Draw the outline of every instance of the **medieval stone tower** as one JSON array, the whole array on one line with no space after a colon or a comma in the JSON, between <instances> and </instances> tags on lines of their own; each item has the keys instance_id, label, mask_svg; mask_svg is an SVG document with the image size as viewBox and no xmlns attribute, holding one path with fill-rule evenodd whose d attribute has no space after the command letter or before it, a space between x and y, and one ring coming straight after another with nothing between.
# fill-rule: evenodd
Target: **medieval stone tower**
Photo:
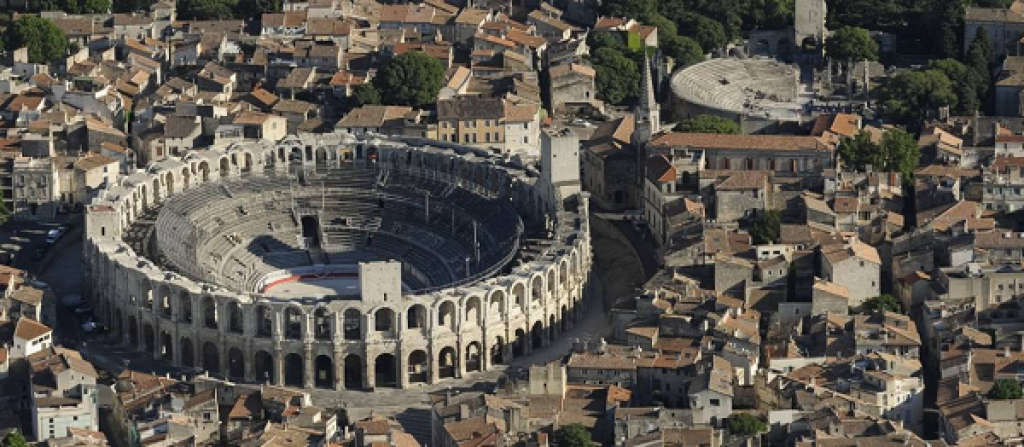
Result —
<instances>
[{"instance_id":1,"label":"medieval stone tower","mask_svg":"<svg viewBox=\"0 0 1024 447\"><path fill-rule=\"evenodd\" d=\"M795 4L794 25L794 45L805 51L809 51L813 48L822 49L828 32L826 25L826 21L827 9L825 0L796 0Z\"/></svg>"}]
</instances>

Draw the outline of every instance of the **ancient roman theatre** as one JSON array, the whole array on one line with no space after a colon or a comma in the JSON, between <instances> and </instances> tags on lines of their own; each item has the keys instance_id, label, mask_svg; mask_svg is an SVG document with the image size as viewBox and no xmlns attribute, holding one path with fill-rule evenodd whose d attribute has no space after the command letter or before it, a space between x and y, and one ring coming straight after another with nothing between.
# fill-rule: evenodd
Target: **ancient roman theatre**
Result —
<instances>
[{"instance_id":1,"label":"ancient roman theatre","mask_svg":"<svg viewBox=\"0 0 1024 447\"><path fill-rule=\"evenodd\" d=\"M588 301L591 258L587 195L578 189L578 139L552 130L544 135L539 167L481 149L408 138L330 134L235 144L159 161L104 188L87 208L84 252L92 302L101 321L126 344L179 366L196 367L230 380L311 388L344 389L404 388L483 371L545 346L574 324Z\"/></svg>"}]
</instances>

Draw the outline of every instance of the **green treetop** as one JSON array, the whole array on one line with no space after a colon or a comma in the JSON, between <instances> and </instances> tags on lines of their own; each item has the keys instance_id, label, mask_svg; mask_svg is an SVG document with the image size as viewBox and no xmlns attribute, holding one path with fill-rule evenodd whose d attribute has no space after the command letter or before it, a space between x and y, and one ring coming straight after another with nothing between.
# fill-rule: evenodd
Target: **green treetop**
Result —
<instances>
[{"instance_id":1,"label":"green treetop","mask_svg":"<svg viewBox=\"0 0 1024 447\"><path fill-rule=\"evenodd\" d=\"M572 423L558 428L554 433L554 443L559 447L589 447L594 445L589 432L582 424L576 423Z\"/></svg>"},{"instance_id":2,"label":"green treetop","mask_svg":"<svg viewBox=\"0 0 1024 447\"><path fill-rule=\"evenodd\" d=\"M440 61L422 52L415 51L396 56L381 68L374 79L374 84L383 103L389 105L405 105L417 107L434 103L443 84L444 68Z\"/></svg>"},{"instance_id":3,"label":"green treetop","mask_svg":"<svg viewBox=\"0 0 1024 447\"><path fill-rule=\"evenodd\" d=\"M13 49L28 47L28 58L30 63L44 64L53 63L67 55L68 42L63 32L48 20L37 16L23 15L8 29L8 48Z\"/></svg>"}]
</instances>

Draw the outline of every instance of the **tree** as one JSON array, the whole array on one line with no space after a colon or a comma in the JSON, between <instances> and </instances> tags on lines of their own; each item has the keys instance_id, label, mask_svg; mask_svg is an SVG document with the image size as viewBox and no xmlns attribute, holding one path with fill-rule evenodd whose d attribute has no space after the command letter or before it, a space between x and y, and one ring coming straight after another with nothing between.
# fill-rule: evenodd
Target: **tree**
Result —
<instances>
[{"instance_id":1,"label":"tree","mask_svg":"<svg viewBox=\"0 0 1024 447\"><path fill-rule=\"evenodd\" d=\"M770 244L779 240L781 229L781 213L777 210L763 210L760 216L753 224L749 232L753 240L754 244L758 245L765 244Z\"/></svg>"},{"instance_id":2,"label":"tree","mask_svg":"<svg viewBox=\"0 0 1024 447\"><path fill-rule=\"evenodd\" d=\"M1015 379L996 379L988 394L988 398L999 400L1020 399L1024 396L1024 392L1019 382Z\"/></svg>"},{"instance_id":3,"label":"tree","mask_svg":"<svg viewBox=\"0 0 1024 447\"><path fill-rule=\"evenodd\" d=\"M555 431L554 436L555 445L562 447L588 447L594 444L590 434L586 427L579 423L573 423L560 427Z\"/></svg>"},{"instance_id":4,"label":"tree","mask_svg":"<svg viewBox=\"0 0 1024 447\"><path fill-rule=\"evenodd\" d=\"M66 56L67 46L67 40L63 32L48 20L37 16L23 15L8 30L8 36L9 48L15 49L27 46L29 63L48 64Z\"/></svg>"},{"instance_id":5,"label":"tree","mask_svg":"<svg viewBox=\"0 0 1024 447\"><path fill-rule=\"evenodd\" d=\"M114 0L112 4L113 11L116 13L130 13L147 11L154 2L153 0Z\"/></svg>"},{"instance_id":6,"label":"tree","mask_svg":"<svg viewBox=\"0 0 1024 447\"><path fill-rule=\"evenodd\" d=\"M975 111L978 111L982 100L985 96L988 86L977 71L954 59L931 60L926 68L940 71L950 80L953 90L957 97L956 115L964 116L973 115Z\"/></svg>"},{"instance_id":7,"label":"tree","mask_svg":"<svg viewBox=\"0 0 1024 447\"><path fill-rule=\"evenodd\" d=\"M877 60L879 53L878 44L871 37L867 29L845 26L835 31L826 41L826 53L829 57L843 62L848 64L854 61L869 60Z\"/></svg>"},{"instance_id":8,"label":"tree","mask_svg":"<svg viewBox=\"0 0 1024 447\"><path fill-rule=\"evenodd\" d=\"M657 13L657 0L608 0L603 3L602 7L604 15L614 17L620 17L636 19L638 20L649 17Z\"/></svg>"},{"instance_id":9,"label":"tree","mask_svg":"<svg viewBox=\"0 0 1024 447\"><path fill-rule=\"evenodd\" d=\"M611 104L622 104L638 96L640 88L640 73L636 63L619 52L611 48L605 47L592 52L592 60L596 73L596 82L599 98Z\"/></svg>"},{"instance_id":10,"label":"tree","mask_svg":"<svg viewBox=\"0 0 1024 447\"><path fill-rule=\"evenodd\" d=\"M738 123L732 120L712 115L698 115L698 116L686 119L682 121L676 126L675 131L679 132L694 133L735 134L741 134L741 129Z\"/></svg>"},{"instance_id":11,"label":"tree","mask_svg":"<svg viewBox=\"0 0 1024 447\"><path fill-rule=\"evenodd\" d=\"M880 145L882 155L881 166L886 170L892 172L899 172L905 183L913 178L914 170L918 167L920 159L920 149L913 135L901 129L894 129L885 133L882 138Z\"/></svg>"},{"instance_id":12,"label":"tree","mask_svg":"<svg viewBox=\"0 0 1024 447\"><path fill-rule=\"evenodd\" d=\"M587 43L592 53L602 48L611 48L621 53L627 52L626 44L620 32L589 32Z\"/></svg>"},{"instance_id":13,"label":"tree","mask_svg":"<svg viewBox=\"0 0 1024 447\"><path fill-rule=\"evenodd\" d=\"M443 85L444 70L443 65L436 59L420 51L415 51L402 54L393 58L380 69L374 79L374 85L380 94L380 98L385 105L406 105L416 107L432 104L436 101L437 95Z\"/></svg>"},{"instance_id":14,"label":"tree","mask_svg":"<svg viewBox=\"0 0 1024 447\"><path fill-rule=\"evenodd\" d=\"M853 138L844 139L840 142L838 150L841 159L846 167L863 173L870 166L874 169L900 173L905 181L911 179L914 171L918 165L920 156L919 149L913 136L902 129L892 129L884 134L881 141L877 144L871 141L870 135L866 132L860 132Z\"/></svg>"},{"instance_id":15,"label":"tree","mask_svg":"<svg viewBox=\"0 0 1024 447\"><path fill-rule=\"evenodd\" d=\"M890 78L882 90L880 105L883 113L888 117L898 122L906 124L913 130L917 130L927 114L937 111L941 107L947 106L956 107L957 95L953 92L952 84L945 74L940 71L931 69L902 72Z\"/></svg>"},{"instance_id":16,"label":"tree","mask_svg":"<svg viewBox=\"0 0 1024 447\"><path fill-rule=\"evenodd\" d=\"M988 38L988 32L982 27L978 29L974 39L969 46L966 57L966 63L979 77L981 85L986 89L991 81L991 74L989 62L992 60L992 46Z\"/></svg>"},{"instance_id":17,"label":"tree","mask_svg":"<svg viewBox=\"0 0 1024 447\"><path fill-rule=\"evenodd\" d=\"M358 107L369 104L381 104L381 96L376 87L372 84L365 84L359 85L353 88L352 95L353 105Z\"/></svg>"},{"instance_id":18,"label":"tree","mask_svg":"<svg viewBox=\"0 0 1024 447\"><path fill-rule=\"evenodd\" d=\"M683 35L694 39L704 51L710 52L716 49L724 48L728 42L728 38L724 26L719 22L702 15L690 12L685 12L676 20L678 28L685 31Z\"/></svg>"},{"instance_id":19,"label":"tree","mask_svg":"<svg viewBox=\"0 0 1024 447\"><path fill-rule=\"evenodd\" d=\"M236 18L236 12L238 9L238 0L178 0L176 8L179 18L186 20L226 20Z\"/></svg>"},{"instance_id":20,"label":"tree","mask_svg":"<svg viewBox=\"0 0 1024 447\"><path fill-rule=\"evenodd\" d=\"M663 53L674 60L677 66L684 67L704 60L705 55L699 44L689 37L674 35L675 36L658 37Z\"/></svg>"},{"instance_id":21,"label":"tree","mask_svg":"<svg viewBox=\"0 0 1024 447\"><path fill-rule=\"evenodd\" d=\"M898 313L902 312L902 305L896 298L888 294L884 294L867 299L863 303L863 308L868 311L874 311L878 310Z\"/></svg>"},{"instance_id":22,"label":"tree","mask_svg":"<svg viewBox=\"0 0 1024 447\"><path fill-rule=\"evenodd\" d=\"M16 432L11 432L3 438L2 443L0 443L3 447L27 447L29 445L25 439L20 433Z\"/></svg>"},{"instance_id":23,"label":"tree","mask_svg":"<svg viewBox=\"0 0 1024 447\"><path fill-rule=\"evenodd\" d=\"M282 11L282 4L281 0L239 0L238 5L238 10L235 16L241 16L238 18L259 18L266 13L277 13Z\"/></svg>"},{"instance_id":24,"label":"tree","mask_svg":"<svg viewBox=\"0 0 1024 447\"><path fill-rule=\"evenodd\" d=\"M751 436L756 435L767 430L767 424L754 416L746 413L736 413L728 417L728 429L731 434L739 436Z\"/></svg>"}]
</instances>

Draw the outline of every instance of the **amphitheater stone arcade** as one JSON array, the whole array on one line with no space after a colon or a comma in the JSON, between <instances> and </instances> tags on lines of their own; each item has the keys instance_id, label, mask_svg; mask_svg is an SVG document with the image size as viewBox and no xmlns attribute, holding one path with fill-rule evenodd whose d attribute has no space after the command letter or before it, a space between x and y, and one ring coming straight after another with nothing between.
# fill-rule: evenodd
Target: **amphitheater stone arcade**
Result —
<instances>
[{"instance_id":1,"label":"amphitheater stone arcade","mask_svg":"<svg viewBox=\"0 0 1024 447\"><path fill-rule=\"evenodd\" d=\"M226 379L310 388L367 389L429 383L482 371L545 346L575 323L587 304L591 252L586 193L547 203L535 189L539 173L479 150L403 139L326 135L315 138L290 136L278 142L263 141L198 152L154 163L102 191L87 209L86 256L92 299L101 320L128 345L179 366L201 368ZM232 179L259 178L274 175L289 179L294 172L349 165L375 168L381 177L412 175L479 195L509 201L527 225L545 228L543 250L530 257L437 285L427 284L411 293L400 288L393 294L364 280L389 269L401 276L415 274L393 262L360 262L360 295L353 298L319 297L280 298L262 293L266 278L237 277L227 269L206 275L163 264L145 249L156 231L137 225L141 216L153 216L178 195L200 188L221 188L226 196ZM184 256L199 249L188 242L189 234L174 248L161 246L167 257ZM226 238L234 245L245 245L245 235ZM227 253L239 252L234 246L223 249ZM242 258L219 261L221 266Z\"/></svg>"}]
</instances>

